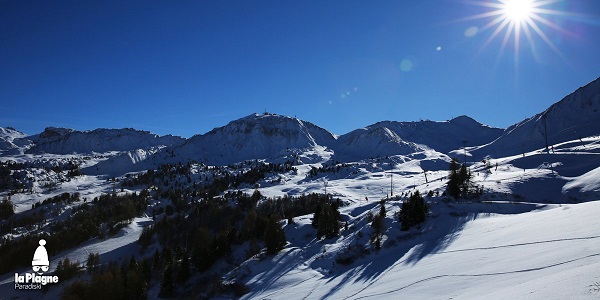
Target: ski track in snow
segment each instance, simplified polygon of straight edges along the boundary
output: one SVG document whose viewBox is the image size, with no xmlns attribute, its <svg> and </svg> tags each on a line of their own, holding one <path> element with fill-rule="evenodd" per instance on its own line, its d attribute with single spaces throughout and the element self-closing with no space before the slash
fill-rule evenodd
<svg viewBox="0 0 600 300">
<path fill-rule="evenodd" d="M 541 241 L 522 243 L 511 244 L 505 245 L 486 247 L 482 247 L 465 249 L 451 250 L 439 252 L 438 254 L 445 254 L 459 252 L 475 251 L 482 250 L 490 250 L 503 248 L 516 247 L 530 245 L 543 244 L 548 243 L 563 242 L 583 240 L 589 240 L 596 239 L 600 238 L 600 234 L 599 236 L 579 237 L 573 238 L 569 238 L 557 239 Z"/>
<path fill-rule="evenodd" d="M 566 264 L 593 257 L 600 256 L 600 253 L 596 253 L 590 255 L 553 264 L 540 267 L 523 269 L 512 271 L 494 272 L 490 273 L 472 274 L 447 274 L 434 276 L 419 280 L 399 288 L 384 292 L 352 298 L 362 293 L 374 284 L 388 272 L 397 266 L 409 260 L 410 259 L 399 260 L 384 271 L 367 285 L 354 294 L 345 297 L 342 299 L 361 299 L 389 294 L 400 291 L 412 286 L 428 281 L 448 277 L 476 277 L 502 275 L 528 272 L 537 271 Z M 591 236 L 587 237 L 568 238 L 531 242 L 505 245 L 488 247 L 483 247 L 445 251 L 439 252 L 436 254 L 448 254 L 462 252 L 473 251 L 490 250 L 523 246 L 562 242 L 598 239 L 600 236 Z"/>
<path fill-rule="evenodd" d="M 422 279 L 407 285 L 401 287 L 396 289 L 386 291 L 362 296 L 353 298 L 355 296 L 361 293 L 363 291 L 360 291 L 343 299 L 362 299 L 387 295 L 394 293 L 419 284 L 425 282 L 434 280 L 442 278 L 453 277 L 481 277 L 492 276 L 507 275 L 519 273 L 524 273 L 543 270 L 567 264 L 586 259 L 595 257 L 600 256 L 600 253 L 595 253 L 581 257 L 557 263 L 540 267 L 523 269 L 511 271 L 498 272 L 492 273 L 470 274 L 447 274 L 434 276 Z"/>
</svg>

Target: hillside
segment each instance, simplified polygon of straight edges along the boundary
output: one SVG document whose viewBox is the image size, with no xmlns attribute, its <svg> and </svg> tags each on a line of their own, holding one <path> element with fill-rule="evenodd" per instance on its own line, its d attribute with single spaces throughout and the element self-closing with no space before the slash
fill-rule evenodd
<svg viewBox="0 0 600 300">
<path fill-rule="evenodd" d="M 22 154 L 22 152 L 26 151 L 28 147 L 30 147 L 32 142 L 30 140 L 26 139 L 27 135 L 11 127 L 5 127 L 7 128 L 0 127 L 0 155 L 13 155 Z"/>
<path fill-rule="evenodd" d="M 600 79 L 572 93 L 543 112 L 505 130 L 489 127 L 465 116 L 442 122 L 406 122 L 384 121 L 338 136 L 309 122 L 274 114 L 252 114 L 186 140 L 132 129 L 98 129 L 87 132 L 55 127 L 30 137 L 12 128 L 0 128 L 0 296 L 11 298 L 103 297 L 289 299 L 379 299 L 383 298 L 442 299 L 568 298 L 595 299 L 600 296 L 598 215 L 600 208 L 600 127 L 596 126 Z M 31 272 L 32 256 L 41 238 L 46 239 L 50 265 L 47 273 L 62 277 L 43 291 L 15 290 L 15 274 Z M 449 181 L 461 172 L 467 175 L 460 195 L 450 196 Z M 463 161 L 463 154 L 468 164 L 454 175 L 449 170 L 453 156 Z M 406 214 L 419 207 L 422 219 Z M 66 259 L 74 261 L 69 270 L 64 269 Z M 550 151 L 545 151 L 545 135 L 547 131 Z M 422 199 L 422 204 L 408 204 L 414 199 Z"/>
<path fill-rule="evenodd" d="M 177 145 L 183 142 L 183 138 L 172 136 L 159 136 L 146 131 L 142 131 L 129 128 L 123 129 L 98 129 L 90 131 L 79 131 L 70 129 L 49 127 L 45 129 L 42 133 L 29 137 L 35 145 L 26 152 L 31 153 L 42 153 L 65 154 L 77 153 L 88 154 L 93 152 L 100 153 L 111 151 L 124 151 L 140 149 L 159 146 L 170 146 Z"/>
<path fill-rule="evenodd" d="M 600 78 L 574 91 L 544 111 L 507 128 L 499 138 L 490 143 L 476 149 L 473 153 L 481 158 L 486 155 L 501 156 L 507 156 L 539 149 L 544 149 L 553 145 L 571 140 L 580 139 L 592 135 L 600 134 L 600 89 Z"/>
<path fill-rule="evenodd" d="M 293 150 L 311 149 L 317 146 L 331 146 L 335 140 L 335 136 L 329 132 L 311 123 L 294 118 L 271 114 L 253 114 L 228 123 L 222 127 L 216 128 L 203 135 L 197 135 L 191 138 L 183 145 L 172 150 L 175 155 L 188 159 L 194 159 L 209 164 L 221 165 L 254 159 L 278 158 L 294 154 Z"/>
<path fill-rule="evenodd" d="M 281 253 L 273 257 L 255 258 L 246 262 L 229 275 L 228 279 L 241 278 L 248 283 L 250 292 L 241 299 L 387 299 L 391 298 L 432 299 L 504 299 L 508 297 L 536 299 L 595 299 L 599 296 L 597 267 L 599 267 L 597 247 L 600 237 L 595 229 L 600 225 L 595 217 L 600 211 L 600 202 L 560 206 L 517 204 L 499 202 L 482 204 L 454 204 L 433 202 L 432 207 L 432 220 L 427 222 L 421 231 L 400 232 L 396 222 L 389 222 L 382 250 L 372 252 L 348 266 L 336 263 L 335 256 L 358 245 L 355 231 L 369 232 L 358 206 L 351 206 L 341 212 L 351 215 L 350 221 L 358 227 L 342 234 L 338 239 L 321 242 L 303 236 L 303 232 L 311 232 L 309 219 L 299 219 L 296 224 L 285 226 L 291 243 Z M 398 208 L 391 202 L 387 207 L 390 214 Z"/>
</svg>

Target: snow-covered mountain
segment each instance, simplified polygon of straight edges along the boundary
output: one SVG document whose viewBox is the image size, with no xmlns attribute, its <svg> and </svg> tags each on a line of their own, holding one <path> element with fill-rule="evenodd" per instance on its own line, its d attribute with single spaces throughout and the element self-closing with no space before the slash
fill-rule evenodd
<svg viewBox="0 0 600 300">
<path fill-rule="evenodd" d="M 169 135 L 161 136 L 146 131 L 142 131 L 129 128 L 121 129 L 98 129 L 90 131 L 79 131 L 71 129 L 62 128 L 48 127 L 42 133 L 29 137 L 36 144 L 28 150 L 28 153 L 46 153 L 61 154 L 102 152 L 113 151 L 127 151 L 159 146 L 172 146 L 180 144 L 185 140 L 183 138 Z"/>
<path fill-rule="evenodd" d="M 463 146 L 463 140 L 472 145 L 479 145 L 489 143 L 502 134 L 503 130 L 484 125 L 467 116 L 460 116 L 451 120 L 443 122 L 428 121 L 412 122 L 382 121 L 361 129 L 355 130 L 347 134 L 340 136 L 336 145 L 336 154 L 347 154 L 356 159 L 400 154 L 405 155 L 429 148 L 442 153 L 447 153 Z"/>
<path fill-rule="evenodd" d="M 336 153 L 336 159 L 343 161 L 350 161 L 383 156 L 394 155 L 406 155 L 424 150 L 426 146 L 413 143 L 404 140 L 393 131 L 386 127 L 369 127 L 355 130 L 347 134 L 340 136 L 334 148 Z"/>
<path fill-rule="evenodd" d="M 463 116 L 444 122 L 423 121 L 419 122 L 403 122 L 385 121 L 339 136 L 309 122 L 286 116 L 264 113 L 266 114 L 253 114 L 233 121 L 222 127 L 216 128 L 207 133 L 194 136 L 182 144 L 167 148 L 155 153 L 128 152 L 99 164 L 93 173 L 106 172 L 116 175 L 128 171 L 139 171 L 155 167 L 166 162 L 175 163 L 193 160 L 211 165 L 221 165 L 256 159 L 280 160 L 284 158 L 289 159 L 296 154 L 318 147 L 335 154 L 335 159 L 339 161 L 355 161 L 370 158 L 394 155 L 406 155 L 432 150 L 445 153 L 462 146 L 462 141 L 468 138 L 472 142 L 479 145 L 490 142 L 499 136 L 504 130 L 483 125 L 468 117 Z"/>
<path fill-rule="evenodd" d="M 173 149 L 173 153 L 177 156 L 204 162 L 208 164 L 228 164 L 253 159 L 276 158 L 289 155 L 291 149 L 305 149 L 317 146 L 331 146 L 335 141 L 335 137 L 332 133 L 309 122 L 286 116 L 271 114 L 252 114 L 237 120 L 233 121 L 222 127 L 216 128 L 203 135 L 197 135 L 191 138 L 184 144 Z"/>
<path fill-rule="evenodd" d="M 554 104 L 544 111 L 507 128 L 499 138 L 473 152 L 479 156 L 491 155 L 498 156 L 507 156 L 539 149 L 545 149 L 547 144 L 552 151 L 552 145 L 593 135 L 600 134 L 600 77 L 594 81 L 582 87 Z"/>
<path fill-rule="evenodd" d="M 30 140 L 26 139 L 27 135 L 11 127 L 5 127 L 7 128 L 0 127 L 0 155 L 11 155 L 20 154 L 24 151 L 29 147 L 30 147 L 32 142 Z"/>
<path fill-rule="evenodd" d="M 210 165 L 225 165 L 253 159 L 292 159 L 296 154 L 305 152 L 316 147 L 322 148 L 333 145 L 336 140 L 336 136 L 326 130 L 311 123 L 287 116 L 266 113 L 264 114 L 254 114 L 232 121 L 224 126 L 216 128 L 206 133 L 193 136 L 180 145 L 164 148 L 159 151 L 129 151 L 102 162 L 86 171 L 92 174 L 104 174 L 119 175 L 126 172 L 139 171 L 157 167 L 161 164 L 194 161 L 200 162 Z"/>
<path fill-rule="evenodd" d="M 458 149 L 464 146 L 463 141 L 467 141 L 468 145 L 481 145 L 492 141 L 502 134 L 503 130 L 499 128 L 495 128 L 484 125 L 469 117 L 463 115 L 444 122 L 427 121 L 413 122 L 397 122 L 391 121 L 379 122 L 370 127 L 380 127 L 384 126 L 389 128 L 405 140 L 424 145 L 443 153 L 447 153 L 453 150 Z"/>
<path fill-rule="evenodd" d="M 100 163 L 93 168 L 92 174 L 110 174 L 115 175 L 152 168 L 167 162 L 174 163 L 193 160 L 211 165 L 221 165 L 256 159 L 278 160 L 291 158 L 316 147 L 328 152 L 327 156 L 334 155 L 336 160 L 348 162 L 377 157 L 414 154 L 432 150 L 447 155 L 455 155 L 465 142 L 476 159 L 487 156 L 502 157 L 544 148 L 547 140 L 550 148 L 555 144 L 582 138 L 600 133 L 599 111 L 600 103 L 600 79 L 597 79 L 556 103 L 543 112 L 510 127 L 505 130 L 484 125 L 467 116 L 460 116 L 447 121 L 428 121 L 410 122 L 384 121 L 338 136 L 314 124 L 291 117 L 266 113 L 254 114 L 232 121 L 226 125 L 188 139 L 168 135 L 161 137 L 146 131 L 131 129 L 98 129 L 90 131 L 78 131 L 70 129 L 50 127 L 40 134 L 29 136 L 10 128 L 0 130 L 0 151 L 5 155 L 17 154 L 22 152 L 63 154 L 117 151 L 123 152 Z"/>
</svg>

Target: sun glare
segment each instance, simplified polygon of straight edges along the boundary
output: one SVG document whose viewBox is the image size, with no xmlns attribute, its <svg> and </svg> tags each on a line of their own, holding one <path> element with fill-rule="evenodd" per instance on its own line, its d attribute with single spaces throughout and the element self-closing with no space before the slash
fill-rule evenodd
<svg viewBox="0 0 600 300">
<path fill-rule="evenodd" d="M 532 12 L 531 0 L 509 0 L 503 2 L 504 9 L 502 9 L 505 16 L 515 22 L 520 22 L 530 17 Z"/>
<path fill-rule="evenodd" d="M 490 9 L 488 11 L 468 17 L 462 20 L 487 19 L 490 21 L 476 31 L 480 32 L 491 30 L 492 32 L 483 47 L 487 47 L 490 43 L 498 37 L 502 40 L 500 55 L 504 50 L 512 39 L 514 47 L 515 57 L 515 64 L 518 64 L 518 54 L 519 54 L 523 37 L 530 47 L 531 51 L 536 55 L 536 47 L 535 39 L 540 39 L 555 52 L 560 56 L 564 58 L 560 51 L 544 31 L 545 30 L 555 30 L 566 33 L 560 26 L 547 18 L 547 16 L 562 16 L 567 14 L 561 11 L 552 9 L 551 5 L 565 0 L 487 0 L 483 1 L 467 1 L 470 3 Z"/>
</svg>

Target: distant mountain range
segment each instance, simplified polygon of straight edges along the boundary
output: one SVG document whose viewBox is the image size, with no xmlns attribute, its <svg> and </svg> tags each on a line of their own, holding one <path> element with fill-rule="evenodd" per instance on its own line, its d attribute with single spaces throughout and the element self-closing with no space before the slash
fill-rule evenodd
<svg viewBox="0 0 600 300">
<path fill-rule="evenodd" d="M 0 128 L 0 156 L 43 153 L 62 154 L 85 154 L 118 151 L 123 153 L 98 164 L 90 173 L 120 173 L 143 170 L 161 163 L 193 160 L 211 165 L 229 164 L 252 159 L 289 159 L 306 150 L 318 147 L 334 156 L 338 161 L 352 161 L 391 155 L 408 155 L 425 151 L 433 151 L 450 156 L 457 156 L 466 142 L 468 151 L 477 159 L 487 156 L 507 156 L 538 149 L 546 149 L 546 140 L 549 145 L 588 136 L 600 134 L 600 78 L 574 92 L 537 115 L 504 129 L 486 126 L 467 116 L 461 116 L 448 121 L 437 122 L 433 121 L 406 122 L 384 121 L 337 136 L 326 130 L 309 122 L 286 116 L 273 114 L 254 114 L 232 121 L 225 126 L 216 128 L 205 134 L 196 135 L 188 139 L 169 135 L 162 136 L 134 129 L 98 129 L 90 131 L 78 131 L 70 129 L 48 127 L 41 133 L 29 136 L 13 128 Z"/>
</svg>

